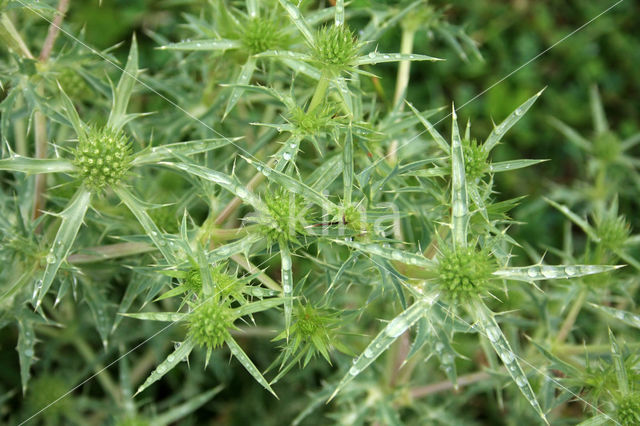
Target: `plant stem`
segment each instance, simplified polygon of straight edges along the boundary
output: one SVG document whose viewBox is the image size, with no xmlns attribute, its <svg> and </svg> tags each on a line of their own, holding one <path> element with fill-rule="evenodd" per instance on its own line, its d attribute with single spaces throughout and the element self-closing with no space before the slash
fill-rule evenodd
<svg viewBox="0 0 640 426">
<path fill-rule="evenodd" d="M 70 0 L 60 0 L 57 9 L 55 16 L 49 27 L 47 36 L 44 42 L 39 58 L 40 62 L 46 62 L 49 58 L 53 49 L 54 44 L 59 34 L 61 25 L 69 6 Z"/>
<path fill-rule="evenodd" d="M 57 9 L 55 17 L 51 23 L 39 57 L 41 63 L 47 62 L 52 52 L 55 41 L 59 34 L 61 24 L 68 9 L 70 0 L 60 0 Z M 47 125 L 45 116 L 40 111 L 36 111 L 34 115 L 35 129 L 35 154 L 37 159 L 45 159 L 47 156 L 47 150 L 48 146 L 47 139 Z M 41 215 L 41 211 L 45 206 L 46 174 L 38 174 L 36 177 L 34 194 L 33 215 L 34 220 Z"/>
<path fill-rule="evenodd" d="M 410 390 L 411 398 L 421 398 L 433 394 L 454 389 L 454 386 L 448 379 L 440 382 L 424 386 L 416 387 Z M 458 377 L 458 386 L 460 387 L 469 385 L 478 382 L 489 379 L 490 375 L 485 372 L 478 372 Z"/>
<path fill-rule="evenodd" d="M 587 296 L 588 290 L 585 286 L 580 291 L 580 292 L 577 298 L 574 302 L 571 308 L 556 337 L 555 342 L 556 345 L 564 342 L 571 330 L 576 320 L 579 313 L 582 308 Z"/>
<path fill-rule="evenodd" d="M 222 210 L 216 218 L 214 223 L 219 226 L 223 224 L 236 209 L 241 205 L 242 201 L 239 197 L 234 197 L 230 203 Z M 256 173 L 252 178 L 247 185 L 247 189 L 252 192 L 266 177 L 261 173 Z M 267 164 L 268 167 L 272 167 L 274 163 L 272 158 Z"/>
<path fill-rule="evenodd" d="M 259 268 L 249 261 L 244 257 L 238 254 L 231 256 L 232 261 L 233 260 L 251 274 L 257 274 L 256 278 L 267 287 L 273 290 L 282 291 L 282 287 L 265 273 L 260 270 Z"/>
<path fill-rule="evenodd" d="M 307 113 L 314 111 L 321 103 L 324 99 L 329 86 L 330 81 L 326 73 L 327 72 L 323 72 L 317 85 L 313 96 L 309 105 L 307 109 Z"/>
<path fill-rule="evenodd" d="M 121 401 L 122 397 L 119 387 L 111 377 L 109 373 L 101 363 L 95 363 L 92 368 L 98 380 L 102 386 L 113 398 L 118 403 Z M 95 362 L 96 356 L 91 347 L 83 340 L 79 338 L 74 338 L 72 342 L 78 352 L 80 353 L 87 363 L 91 364 Z"/>
<path fill-rule="evenodd" d="M 395 108 L 398 103 L 402 101 L 409 83 L 410 73 L 411 61 L 406 60 L 399 62 L 399 65 L 393 102 L 393 108 Z M 401 54 L 412 54 L 415 35 L 415 30 L 413 29 L 404 28 L 402 32 L 401 47 Z M 388 154 L 389 162 L 394 165 L 397 161 L 398 140 L 393 140 L 389 147 Z M 403 110 L 404 104 L 400 104 L 399 110 Z"/>
</svg>

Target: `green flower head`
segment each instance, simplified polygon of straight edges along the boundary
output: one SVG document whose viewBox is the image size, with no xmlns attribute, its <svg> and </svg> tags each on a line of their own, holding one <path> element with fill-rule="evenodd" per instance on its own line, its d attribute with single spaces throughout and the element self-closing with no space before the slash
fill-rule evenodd
<svg viewBox="0 0 640 426">
<path fill-rule="evenodd" d="M 616 405 L 616 420 L 623 426 L 631 426 L 640 424 L 640 393 L 632 393 L 621 398 Z"/>
<path fill-rule="evenodd" d="M 497 268 L 495 261 L 486 249 L 478 250 L 472 247 L 459 247 L 455 249 L 446 248 L 438 260 L 437 272 L 440 286 L 450 300 L 455 301 L 464 301 L 474 296 L 483 294 L 487 289 L 493 273 Z"/>
<path fill-rule="evenodd" d="M 465 167 L 465 173 L 468 178 L 472 180 L 478 179 L 484 176 L 488 168 L 487 161 L 489 153 L 475 139 L 471 140 L 464 139 L 462 144 L 463 146 L 463 152 Z"/>
<path fill-rule="evenodd" d="M 209 349 L 215 349 L 223 345 L 229 334 L 229 329 L 233 327 L 233 323 L 235 318 L 231 309 L 225 305 L 212 298 L 196 308 L 188 317 L 187 321 L 188 327 L 188 336 L 194 340 L 198 345 L 206 347 Z"/>
<path fill-rule="evenodd" d="M 274 20 L 261 18 L 254 18 L 247 21 L 245 26 L 241 35 L 241 40 L 246 49 L 253 54 L 259 53 L 280 48 L 285 43 L 285 34 L 282 32 L 280 24 Z"/>
<path fill-rule="evenodd" d="M 107 127 L 100 128 L 90 128 L 86 134 L 80 137 L 77 147 L 74 152 L 75 157 L 73 161 L 84 184 L 89 188 L 96 191 L 102 190 L 109 186 L 116 186 L 127 173 L 131 165 L 131 144 L 127 136 L 121 131 L 115 131 Z"/>
<path fill-rule="evenodd" d="M 313 49 L 313 57 L 320 65 L 337 74 L 348 69 L 357 57 L 360 46 L 354 34 L 345 26 L 328 25 L 324 27 L 317 32 Z"/>
</svg>

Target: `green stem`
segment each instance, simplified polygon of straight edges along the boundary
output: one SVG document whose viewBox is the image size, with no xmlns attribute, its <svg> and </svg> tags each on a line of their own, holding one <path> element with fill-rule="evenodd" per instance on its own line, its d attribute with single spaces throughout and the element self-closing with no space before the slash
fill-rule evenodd
<svg viewBox="0 0 640 426">
<path fill-rule="evenodd" d="M 405 60 L 400 62 L 397 75 L 394 99 L 394 106 L 400 102 L 405 94 L 409 82 L 410 74 L 411 61 Z M 413 49 L 415 34 L 415 30 L 406 28 L 402 31 L 401 48 L 401 54 L 409 54 L 413 53 Z"/>
<path fill-rule="evenodd" d="M 328 77 L 326 72 L 323 72 L 317 85 L 314 94 L 310 103 L 307 109 L 307 113 L 314 111 L 321 103 L 324 99 L 329 86 L 330 81 Z"/>
<path fill-rule="evenodd" d="M 563 343 L 567 337 L 574 325 L 578 315 L 582 308 L 586 299 L 588 293 L 588 289 L 584 286 L 580 291 L 580 292 L 577 298 L 574 302 L 571 308 L 556 337 L 555 342 L 556 345 Z"/>
</svg>

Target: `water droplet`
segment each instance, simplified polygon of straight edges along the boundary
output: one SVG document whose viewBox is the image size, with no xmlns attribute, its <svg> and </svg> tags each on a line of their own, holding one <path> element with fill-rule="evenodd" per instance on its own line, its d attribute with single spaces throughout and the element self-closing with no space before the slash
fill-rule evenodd
<svg viewBox="0 0 640 426">
<path fill-rule="evenodd" d="M 37 289 L 41 289 L 43 286 L 43 280 L 37 280 L 36 283 L 36 287 Z"/>
<path fill-rule="evenodd" d="M 287 161 L 291 160 L 292 157 L 290 153 L 286 152 L 283 155 L 284 160 Z"/>
<path fill-rule="evenodd" d="M 363 353 L 364 357 L 369 358 L 373 358 L 374 354 L 372 349 L 368 347 L 367 347 Z"/>
<path fill-rule="evenodd" d="M 408 325 L 406 321 L 402 317 L 398 317 L 391 321 L 388 325 L 385 332 L 389 336 L 394 338 L 399 336 L 401 334 L 407 329 Z"/>
<path fill-rule="evenodd" d="M 27 357 L 31 357 L 35 354 L 34 353 L 33 349 L 29 348 L 28 348 L 24 351 L 24 355 Z"/>
<path fill-rule="evenodd" d="M 351 376 L 355 376 L 359 374 L 361 370 L 354 365 L 350 368 L 349 373 Z"/>
<path fill-rule="evenodd" d="M 167 357 L 167 361 L 169 362 L 173 362 L 175 358 L 174 355 L 170 355 Z"/>
<path fill-rule="evenodd" d="M 437 342 L 435 346 L 436 353 L 437 352 L 442 352 L 444 349 L 444 344 L 441 342 Z"/>
<path fill-rule="evenodd" d="M 565 267 L 565 273 L 569 276 L 575 275 L 577 271 L 575 267 L 569 266 L 567 267 Z"/>
<path fill-rule="evenodd" d="M 510 364 L 515 360 L 515 356 L 513 352 L 509 351 L 504 352 L 500 353 L 502 361 L 506 364 Z"/>
<path fill-rule="evenodd" d="M 368 55 L 368 57 L 372 59 L 375 58 L 376 55 L 375 52 L 370 52 Z"/>
<path fill-rule="evenodd" d="M 521 116 L 523 115 L 525 111 L 524 112 L 524 108 L 520 107 L 515 110 L 515 115 L 517 116 Z"/>
<path fill-rule="evenodd" d="M 555 269 L 543 267 L 541 271 L 543 276 L 550 279 L 555 278 L 557 278 L 558 275 Z"/>
<path fill-rule="evenodd" d="M 529 277 L 534 278 L 540 275 L 539 272 L 538 268 L 530 268 L 529 270 L 528 268 L 527 274 Z"/>
<path fill-rule="evenodd" d="M 500 331 L 495 327 L 488 327 L 486 330 L 487 336 L 490 341 L 494 343 L 498 341 L 500 338 Z"/>
<path fill-rule="evenodd" d="M 283 284 L 283 289 L 284 293 L 291 293 L 292 289 L 291 285 L 287 284 L 285 284 L 284 286 Z"/>
<path fill-rule="evenodd" d="M 165 372 L 166 368 L 164 365 L 161 365 L 157 367 L 157 372 L 161 374 Z"/>
<path fill-rule="evenodd" d="M 390 59 L 390 56 L 385 54 L 384 56 L 383 54 L 383 58 L 386 59 Z"/>
<path fill-rule="evenodd" d="M 50 252 L 46 257 L 46 261 L 48 264 L 52 264 L 56 262 L 56 257 L 54 253 L 52 252 Z"/>
<path fill-rule="evenodd" d="M 518 387 L 522 388 L 526 386 L 527 385 L 527 381 L 525 377 L 519 376 L 515 378 L 515 382 Z"/>
<path fill-rule="evenodd" d="M 402 253 L 398 252 L 399 251 L 396 251 L 392 252 L 392 257 L 394 260 L 398 260 L 398 261 L 402 260 Z"/>
</svg>

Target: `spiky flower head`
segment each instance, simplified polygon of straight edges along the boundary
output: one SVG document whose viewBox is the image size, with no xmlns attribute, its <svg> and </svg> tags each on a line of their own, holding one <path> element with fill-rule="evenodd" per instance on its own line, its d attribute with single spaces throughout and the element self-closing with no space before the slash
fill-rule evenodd
<svg viewBox="0 0 640 426">
<path fill-rule="evenodd" d="M 470 140 L 465 139 L 462 144 L 463 148 L 463 153 L 465 165 L 465 174 L 469 179 L 474 180 L 481 178 L 487 172 L 488 166 L 487 161 L 489 153 L 483 149 L 482 145 L 478 143 L 476 139 Z"/>
<path fill-rule="evenodd" d="M 220 302 L 213 297 L 197 307 L 187 318 L 188 332 L 188 336 L 194 340 L 198 345 L 213 349 L 221 347 L 229 335 L 229 329 L 233 327 L 233 323 L 235 319 L 233 312 L 226 304 Z"/>
<path fill-rule="evenodd" d="M 616 405 L 616 418 L 620 425 L 625 426 L 640 425 L 640 393 L 631 393 L 621 398 Z"/>
<path fill-rule="evenodd" d="M 360 46 L 354 34 L 344 25 L 329 25 L 324 27 L 317 32 L 312 54 L 316 62 L 326 69 L 336 74 L 346 70 L 352 66 L 357 57 Z"/>
<path fill-rule="evenodd" d="M 288 192 L 280 188 L 273 191 L 268 191 L 265 196 L 264 200 L 269 212 L 269 218 L 266 218 L 266 224 L 260 228 L 266 236 L 273 241 L 278 241 L 284 239 L 291 241 L 295 239 L 296 234 L 304 230 L 299 216 L 305 212 L 305 208 L 304 201 L 293 193 Z"/>
<path fill-rule="evenodd" d="M 437 272 L 438 274 L 438 284 L 445 293 L 447 298 L 451 301 L 464 301 L 474 296 L 483 294 L 488 289 L 493 272 L 497 269 L 497 265 L 488 250 L 484 249 L 479 250 L 472 247 L 458 247 L 454 249 L 450 248 L 445 248 L 438 260 Z"/>
<path fill-rule="evenodd" d="M 64 67 L 57 76 L 57 79 L 65 93 L 72 99 L 86 99 L 91 94 L 92 90 L 91 88 L 78 72 L 74 69 L 70 67 Z"/>
<path fill-rule="evenodd" d="M 201 273 L 199 267 L 192 267 L 187 273 L 184 283 L 185 287 L 190 291 L 194 292 L 195 294 L 199 294 L 202 289 L 202 278 Z"/>
<path fill-rule="evenodd" d="M 629 237 L 630 231 L 630 227 L 624 216 L 614 216 L 608 215 L 596 221 L 596 232 L 605 247 L 615 250 L 623 246 Z"/>
<path fill-rule="evenodd" d="M 270 50 L 275 50 L 281 47 L 284 43 L 285 39 L 285 35 L 282 30 L 280 24 L 274 20 L 262 18 L 254 18 L 247 21 L 242 33 L 241 38 L 242 42 L 245 47 L 252 55 Z"/>
<path fill-rule="evenodd" d="M 131 144 L 127 136 L 121 131 L 116 131 L 106 127 L 99 128 L 91 127 L 86 134 L 80 137 L 77 147 L 74 152 L 75 157 L 73 162 L 79 172 L 79 176 L 87 187 L 95 191 L 103 190 L 108 186 L 116 186 L 126 174 L 131 166 Z"/>
</svg>

